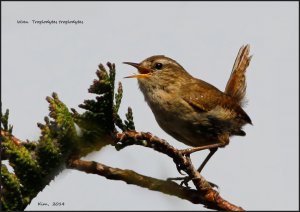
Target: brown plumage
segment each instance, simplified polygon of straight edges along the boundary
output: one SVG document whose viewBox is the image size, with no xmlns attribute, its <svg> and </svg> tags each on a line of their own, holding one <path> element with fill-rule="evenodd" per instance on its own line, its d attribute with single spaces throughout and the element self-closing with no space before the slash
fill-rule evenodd
<svg viewBox="0 0 300 212">
<path fill-rule="evenodd" d="M 139 70 L 139 74 L 128 77 L 131 78 L 138 78 L 139 86 L 158 123 L 162 129 L 179 141 L 191 146 L 195 147 L 193 151 L 205 149 L 213 149 L 215 153 L 215 148 L 219 147 L 223 147 L 229 143 L 229 137 L 233 135 L 246 135 L 242 128 L 247 123 L 251 124 L 251 119 L 242 108 L 242 103 L 244 99 L 246 90 L 246 84 L 245 73 L 251 58 L 249 54 L 250 47 L 247 45 L 241 47 L 234 64 L 232 72 L 224 93 L 212 85 L 202 80 L 194 78 L 179 64 L 173 59 L 160 55 L 153 56 L 146 59 L 140 63 L 125 63 L 135 67 Z M 211 153 L 208 157 L 204 164 L 206 163 L 213 153 Z"/>
<path fill-rule="evenodd" d="M 230 77 L 228 81 L 225 89 L 225 93 L 234 98 L 238 104 L 243 105 L 246 92 L 246 70 L 251 60 L 252 56 L 249 56 L 250 49 L 250 45 L 246 45 L 241 47 L 236 58 Z"/>
</svg>

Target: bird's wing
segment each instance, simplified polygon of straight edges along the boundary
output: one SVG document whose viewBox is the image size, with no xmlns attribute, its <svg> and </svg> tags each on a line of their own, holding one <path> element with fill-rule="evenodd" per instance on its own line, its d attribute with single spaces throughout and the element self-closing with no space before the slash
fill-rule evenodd
<svg viewBox="0 0 300 212">
<path fill-rule="evenodd" d="M 181 91 L 180 95 L 182 99 L 183 99 L 192 106 L 204 112 L 205 111 L 209 111 L 213 109 L 222 103 L 221 99 L 224 94 L 219 90 L 215 87 L 206 82 L 201 80 L 197 80 L 198 82 L 187 83 L 181 87 Z"/>
<path fill-rule="evenodd" d="M 231 74 L 226 86 L 225 91 L 226 94 L 231 96 L 232 97 L 236 100 L 238 104 L 242 105 L 243 104 L 243 100 L 245 96 L 246 90 L 246 78 L 245 73 L 248 66 L 252 57 L 253 56 L 249 56 L 250 49 L 250 45 L 246 45 L 241 47 L 236 58 Z"/>
<path fill-rule="evenodd" d="M 201 112 L 206 112 L 211 111 L 218 107 L 219 116 L 223 116 L 224 119 L 230 119 L 235 117 L 241 119 L 242 119 L 248 123 L 251 123 L 251 120 L 244 110 L 229 96 L 225 94 L 212 85 L 201 80 L 197 80 L 197 82 L 189 83 L 186 84 L 181 87 L 180 97 L 186 102 L 194 108 Z M 194 92 L 189 92 L 192 90 Z"/>
</svg>

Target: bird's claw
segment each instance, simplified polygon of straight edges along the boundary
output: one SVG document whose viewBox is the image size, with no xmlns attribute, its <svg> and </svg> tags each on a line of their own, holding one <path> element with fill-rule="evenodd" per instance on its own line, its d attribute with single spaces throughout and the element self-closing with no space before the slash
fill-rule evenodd
<svg viewBox="0 0 300 212">
<path fill-rule="evenodd" d="M 182 164 L 174 159 L 174 161 L 176 165 L 177 170 L 181 175 L 185 175 L 185 174 L 181 172 L 184 171 L 186 172 L 185 168 L 181 166 L 185 166 L 184 165 L 180 165 Z M 190 154 L 180 150 L 178 150 L 179 154 L 182 154 L 184 157 L 189 158 L 190 156 Z"/>
<path fill-rule="evenodd" d="M 166 179 L 169 181 L 181 181 L 180 184 L 180 186 L 185 186 L 187 188 L 191 188 L 188 184 L 190 181 L 194 179 L 195 178 L 192 178 L 188 176 L 184 177 L 182 177 L 170 178 Z M 208 181 L 208 182 L 210 185 L 210 186 L 214 188 L 219 189 L 219 186 L 216 184 Z"/>
<path fill-rule="evenodd" d="M 208 181 L 208 183 L 209 183 L 211 187 L 218 189 L 219 189 L 219 186 L 216 184 Z"/>
<path fill-rule="evenodd" d="M 181 175 L 185 175 L 182 171 L 184 170 L 179 166 L 181 165 L 177 164 L 176 165 L 177 170 Z"/>
<path fill-rule="evenodd" d="M 188 184 L 191 179 L 190 177 L 185 177 L 183 178 L 182 179 L 182 180 L 180 184 L 180 186 L 185 186 L 187 188 L 191 188 Z"/>
<path fill-rule="evenodd" d="M 169 181 L 181 181 L 180 184 L 180 186 L 183 186 L 187 188 L 191 188 L 188 184 L 188 183 L 191 179 L 191 178 L 187 176 L 188 177 L 184 177 L 170 178 L 166 179 Z"/>
</svg>

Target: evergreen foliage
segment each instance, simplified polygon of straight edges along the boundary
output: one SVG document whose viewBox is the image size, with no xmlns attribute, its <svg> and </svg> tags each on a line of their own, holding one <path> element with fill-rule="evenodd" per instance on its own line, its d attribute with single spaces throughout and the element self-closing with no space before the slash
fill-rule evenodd
<svg viewBox="0 0 300 212">
<path fill-rule="evenodd" d="M 24 210 L 34 197 L 48 185 L 50 181 L 64 169 L 69 159 L 79 158 L 93 151 L 97 151 L 104 146 L 112 143 L 112 135 L 117 131 L 117 127 L 123 131 L 135 129 L 133 119 L 132 110 L 129 108 L 124 122 L 118 114 L 121 102 L 123 92 L 121 83 L 119 83 L 115 94 L 115 64 L 107 63 L 109 70 L 107 70 L 101 63 L 96 73 L 98 79 L 94 80 L 88 91 L 96 95 L 95 99 L 86 100 L 78 106 L 86 111 L 79 113 L 74 108 L 69 109 L 59 98 L 57 94 L 53 93 L 51 97 L 46 98 L 49 104 L 49 115 L 44 118 L 44 123 L 37 124 L 41 131 L 41 135 L 37 141 L 28 141 L 17 144 L 12 133 L 13 129 L 12 125 L 8 125 L 9 109 L 3 114 L 1 113 L 1 160 L 7 160 L 14 171 L 9 171 L 6 165 L 2 163 L 1 168 L 1 200 L 2 210 Z"/>
</svg>

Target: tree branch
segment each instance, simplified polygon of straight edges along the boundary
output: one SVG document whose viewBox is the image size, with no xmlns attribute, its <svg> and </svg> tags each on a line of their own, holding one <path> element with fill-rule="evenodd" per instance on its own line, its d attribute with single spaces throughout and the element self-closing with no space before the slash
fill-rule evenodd
<svg viewBox="0 0 300 212">
<path fill-rule="evenodd" d="M 68 163 L 67 168 L 74 169 L 88 173 L 95 174 L 106 177 L 107 179 L 116 180 L 120 180 L 126 182 L 127 184 L 131 184 L 150 189 L 150 190 L 157 191 L 167 194 L 171 195 L 176 196 L 182 199 L 185 199 L 195 204 L 202 204 L 210 206 L 209 208 L 214 209 L 221 209 L 220 207 L 216 208 L 215 205 L 211 205 L 203 198 L 203 194 L 195 189 L 191 189 L 181 186 L 176 183 L 172 181 L 158 179 L 139 174 L 131 170 L 124 170 L 117 168 L 110 167 L 103 164 L 92 161 L 87 161 L 76 159 L 78 160 L 72 160 Z"/>
<path fill-rule="evenodd" d="M 178 171 L 182 170 L 185 171 L 193 182 L 196 188 L 200 195 L 199 199 L 201 199 L 200 203 L 204 204 L 205 207 L 213 209 L 222 210 L 239 211 L 243 211 L 244 209 L 229 202 L 225 200 L 220 196 L 218 192 L 213 189 L 209 182 L 205 180 L 195 168 L 192 163 L 189 156 L 182 155 L 180 150 L 178 150 L 166 142 L 166 141 L 155 136 L 152 136 L 151 133 L 140 132 L 130 131 L 121 133 L 117 133 L 115 140 L 116 140 L 116 148 L 121 149 L 127 146 L 132 145 L 140 145 L 151 148 L 155 150 L 165 154 L 172 158 L 176 164 Z"/>
<path fill-rule="evenodd" d="M 100 175 L 112 180 L 120 180 L 126 182 L 127 184 L 131 184 L 150 189 L 150 190 L 162 192 L 162 193 L 178 197 L 189 201 L 195 204 L 202 204 L 207 208 L 217 210 L 244 211 L 244 209 L 225 200 L 212 187 L 198 171 L 194 167 L 189 157 L 182 155 L 181 152 L 172 146 L 164 140 L 152 135 L 149 133 L 130 131 L 121 133 L 117 133 L 114 138 L 116 143 L 115 146 L 118 150 L 130 145 L 140 145 L 151 148 L 157 151 L 167 155 L 173 159 L 176 164 L 178 169 L 186 172 L 192 180 L 196 188 L 197 189 L 191 189 L 169 180 L 162 180 L 139 174 L 131 170 L 124 170 L 107 166 L 103 164 L 92 161 L 86 161 L 78 159 L 70 159 L 67 164 L 67 168 L 74 169 L 88 173 Z M 3 131 L 1 131 L 2 136 L 8 136 L 13 137 L 12 142 L 18 146 L 22 146 L 27 143 Z"/>
</svg>

